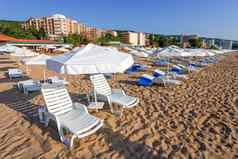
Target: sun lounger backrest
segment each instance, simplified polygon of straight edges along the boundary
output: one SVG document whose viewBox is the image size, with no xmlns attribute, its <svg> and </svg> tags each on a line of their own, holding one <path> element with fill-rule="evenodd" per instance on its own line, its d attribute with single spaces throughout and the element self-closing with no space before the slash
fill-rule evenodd
<svg viewBox="0 0 238 159">
<path fill-rule="evenodd" d="M 90 76 L 90 79 L 93 85 L 96 92 L 100 94 L 106 95 L 107 96 L 111 94 L 111 89 L 108 83 L 105 78 L 102 74 L 97 74 L 99 75 L 94 75 Z"/>
<path fill-rule="evenodd" d="M 62 84 L 43 84 L 41 88 L 42 93 L 44 98 L 45 103 L 49 112 L 57 116 L 70 111 L 74 108 L 73 107 L 72 101 L 69 95 L 67 90 L 66 90 Z"/>
</svg>

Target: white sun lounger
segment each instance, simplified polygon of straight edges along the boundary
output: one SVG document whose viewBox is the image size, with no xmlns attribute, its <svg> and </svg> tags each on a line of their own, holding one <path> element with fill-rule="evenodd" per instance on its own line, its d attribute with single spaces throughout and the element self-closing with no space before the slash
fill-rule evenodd
<svg viewBox="0 0 238 159">
<path fill-rule="evenodd" d="M 171 79 L 165 76 L 161 77 L 157 77 L 154 82 L 154 83 L 159 84 L 163 84 L 164 86 L 169 85 L 180 85 L 183 83 L 181 81 L 177 80 Z"/>
<path fill-rule="evenodd" d="M 165 72 L 158 69 L 156 69 L 155 71 L 154 69 L 153 75 L 156 77 L 162 77 L 166 76 L 170 79 L 174 79 L 172 80 L 179 79 L 188 79 L 188 77 L 187 76 L 183 74 L 179 74 L 176 72 L 171 72 L 171 71 L 167 73 L 165 73 Z"/>
<path fill-rule="evenodd" d="M 28 94 L 30 92 L 36 91 L 40 91 L 41 85 L 39 81 L 27 80 L 25 81 L 21 81 L 17 83 L 17 86 L 19 90 L 24 92 L 24 94 Z"/>
<path fill-rule="evenodd" d="M 8 69 L 8 75 L 10 79 L 14 78 L 18 78 L 23 77 L 23 71 L 19 69 Z"/>
<path fill-rule="evenodd" d="M 168 76 L 173 79 L 182 79 L 187 80 L 188 78 L 188 76 L 183 74 L 179 74 L 175 72 L 168 72 L 167 75 Z"/>
<path fill-rule="evenodd" d="M 128 96 L 126 95 L 122 89 L 111 89 L 108 83 L 105 78 L 102 74 L 97 74 L 99 75 L 94 75 L 90 76 L 90 79 L 93 85 L 96 96 L 100 95 L 104 97 L 103 99 L 105 99 L 109 104 L 112 112 L 113 112 L 112 103 L 116 103 L 123 106 L 123 108 L 131 108 L 135 106 L 139 103 L 139 99 L 134 97 Z"/>
<path fill-rule="evenodd" d="M 89 114 L 85 106 L 79 103 L 72 103 L 71 99 L 67 91 L 62 84 L 43 84 L 41 88 L 41 89 L 47 109 L 45 112 L 45 125 L 48 126 L 49 119 L 50 120 L 52 120 L 56 121 L 58 130 L 60 136 L 60 140 L 64 143 L 68 141 L 64 139 L 63 127 L 64 128 L 70 131 L 73 135 L 70 141 L 70 146 L 71 148 L 73 146 L 73 142 L 76 137 L 78 138 L 82 138 L 91 134 L 95 132 L 103 126 L 103 121 Z"/>
<path fill-rule="evenodd" d="M 56 76 L 52 76 L 54 77 L 48 77 L 48 79 L 51 83 L 62 84 L 66 85 L 70 83 L 69 82 L 64 80 L 65 79 L 62 79 Z"/>
<path fill-rule="evenodd" d="M 198 68 L 196 68 L 192 66 L 185 66 L 181 64 L 179 64 L 177 65 L 186 71 L 189 72 L 195 72 L 201 70 Z"/>
</svg>

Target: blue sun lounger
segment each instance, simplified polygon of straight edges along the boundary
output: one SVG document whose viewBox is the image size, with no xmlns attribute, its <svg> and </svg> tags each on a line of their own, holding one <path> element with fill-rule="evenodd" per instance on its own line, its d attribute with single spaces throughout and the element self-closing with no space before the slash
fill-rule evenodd
<svg viewBox="0 0 238 159">
<path fill-rule="evenodd" d="M 178 74 L 184 74 L 185 70 L 184 72 L 184 69 L 176 65 L 175 65 L 171 67 L 170 72 L 176 72 Z"/>
<path fill-rule="evenodd" d="M 143 75 L 138 78 L 137 83 L 140 86 L 150 86 L 154 84 L 154 83 L 159 84 L 163 84 L 164 86 L 169 84 L 170 86 L 170 84 L 179 85 L 183 82 L 180 81 L 175 79 L 171 79 L 169 78 L 165 75 L 160 74 L 159 77 L 157 73 L 157 77 L 146 74 Z M 160 70 L 155 71 L 157 70 L 155 70 L 153 74 L 156 72 L 158 73 Z M 163 72 L 162 70 L 161 72 Z"/>
<path fill-rule="evenodd" d="M 170 63 L 166 60 L 162 59 L 158 60 L 157 60 L 153 62 L 154 65 L 161 66 L 166 66 Z"/>
<path fill-rule="evenodd" d="M 154 69 L 153 76 L 156 77 L 165 76 L 166 74 L 166 73 L 158 69 L 156 69 L 155 71 Z"/>
<path fill-rule="evenodd" d="M 137 81 L 138 85 L 141 86 L 151 86 L 153 83 L 156 77 L 146 74 L 145 74 L 141 76 L 140 76 L 138 80 Z"/>
<path fill-rule="evenodd" d="M 135 64 L 133 65 L 128 69 L 127 69 L 126 73 L 131 74 L 135 72 L 139 72 L 140 71 L 145 70 L 146 66 L 139 64 Z"/>
<path fill-rule="evenodd" d="M 174 80 L 179 79 L 187 79 L 189 78 L 185 75 L 180 73 L 181 72 L 172 71 L 165 73 L 165 72 L 158 69 L 156 69 L 155 71 L 154 69 L 153 76 L 157 78 L 159 77 L 163 77 L 167 76 L 167 78 L 162 78 L 165 79 L 176 79 Z"/>
</svg>

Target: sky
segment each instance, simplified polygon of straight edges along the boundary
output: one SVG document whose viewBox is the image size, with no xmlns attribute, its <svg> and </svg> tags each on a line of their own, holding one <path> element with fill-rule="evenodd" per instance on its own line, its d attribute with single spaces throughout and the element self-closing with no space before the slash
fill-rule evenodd
<svg viewBox="0 0 238 159">
<path fill-rule="evenodd" d="M 222 38 L 234 40 L 238 40 L 238 0 L 0 0 L 0 19 L 13 20 L 19 20 L 23 21 L 30 17 L 30 16 L 35 17 L 49 16 L 58 13 L 85 23 L 90 26 L 95 26 L 99 28 L 130 30 L 153 33 L 174 35 L 175 34 L 197 34 L 200 36 Z"/>
</svg>

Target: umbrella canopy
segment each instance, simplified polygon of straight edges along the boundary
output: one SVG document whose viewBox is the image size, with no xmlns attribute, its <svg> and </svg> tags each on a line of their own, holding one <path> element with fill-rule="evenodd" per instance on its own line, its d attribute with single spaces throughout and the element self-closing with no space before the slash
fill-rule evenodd
<svg viewBox="0 0 238 159">
<path fill-rule="evenodd" d="M 112 49 L 99 46 L 92 44 L 88 44 L 87 46 L 80 48 L 75 49 L 72 51 L 63 55 L 56 56 L 52 58 L 47 60 L 47 68 L 58 73 L 75 75 L 80 74 L 86 74 L 107 73 L 122 73 L 127 69 L 133 65 L 134 61 L 131 55 L 123 53 L 120 52 Z"/>
<path fill-rule="evenodd" d="M 18 50 L 18 47 L 9 45 L 4 45 L 0 47 L 0 51 L 11 53 L 9 52 L 14 52 L 17 48 Z"/>
<path fill-rule="evenodd" d="M 204 49 L 187 49 L 185 50 L 191 54 L 191 56 L 199 56 L 201 57 L 206 56 L 212 56 L 216 55 L 212 52 L 208 50 Z"/>
<path fill-rule="evenodd" d="M 58 48 L 53 51 L 67 52 L 69 51 L 69 49 L 63 48 Z"/>
<path fill-rule="evenodd" d="M 170 47 L 167 47 L 161 50 L 157 53 L 157 56 L 170 57 L 185 57 L 190 56 L 192 55 L 188 52 L 184 50 L 173 46 L 168 46 Z"/>
<path fill-rule="evenodd" d="M 26 65 L 46 65 L 47 58 L 48 59 L 49 59 L 52 57 L 47 55 L 42 54 L 34 57 L 22 59 L 21 62 Z"/>
<path fill-rule="evenodd" d="M 136 50 L 131 48 L 125 47 L 124 49 L 128 50 L 129 53 L 136 56 L 141 57 L 149 57 L 147 56 L 149 55 L 144 52 Z"/>
<path fill-rule="evenodd" d="M 34 52 L 32 52 L 32 51 L 25 48 L 16 48 L 14 52 L 14 53 L 9 54 L 12 56 L 21 57 L 28 57 L 40 55 L 38 53 Z"/>
</svg>

